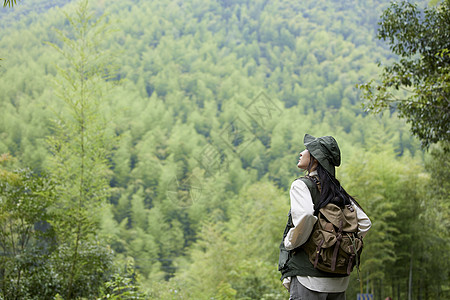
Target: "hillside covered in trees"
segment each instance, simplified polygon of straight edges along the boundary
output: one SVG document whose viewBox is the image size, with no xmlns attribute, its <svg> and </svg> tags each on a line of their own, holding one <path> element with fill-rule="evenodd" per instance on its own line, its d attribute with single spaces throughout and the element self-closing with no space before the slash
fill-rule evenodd
<svg viewBox="0 0 450 300">
<path fill-rule="evenodd" d="M 233 0 L 146 1 L 132 0 L 91 1 L 87 7 L 75 1 L 23 0 L 0 10 L 0 137 L 0 215 L 1 235 L 0 295 L 6 299 L 20 298 L 51 299 L 58 293 L 63 299 L 128 295 L 153 299 L 287 299 L 277 271 L 278 249 L 289 208 L 289 186 L 301 174 L 296 165 L 304 134 L 335 136 L 342 151 L 342 165 L 336 175 L 348 192 L 356 198 L 374 223 L 366 239 L 361 266 L 362 288 L 380 298 L 406 299 L 411 292 L 416 299 L 444 299 L 449 296 L 449 270 L 448 161 L 424 152 L 394 109 L 381 115 L 366 115 L 356 86 L 379 74 L 378 64 L 397 60 L 385 45 L 376 39 L 377 22 L 388 1 L 307 0 L 303 1 Z M 346 297 L 353 300 L 361 288 L 355 271 Z"/>
</svg>

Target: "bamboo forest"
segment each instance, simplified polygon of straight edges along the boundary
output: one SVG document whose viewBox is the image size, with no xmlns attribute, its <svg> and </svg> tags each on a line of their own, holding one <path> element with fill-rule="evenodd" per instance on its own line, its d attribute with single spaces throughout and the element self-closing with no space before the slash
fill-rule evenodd
<svg viewBox="0 0 450 300">
<path fill-rule="evenodd" d="M 373 300 L 396 299 L 450 299 L 449 135 L 450 51 L 450 1 L 326 0 L 73 0 L 5 0 L 0 15 L 0 299 L 289 299 L 289 292 L 283 287 L 278 269 L 279 248 L 290 207 L 289 193 L 292 182 L 306 173 L 296 167 L 305 134 L 335 137 L 343 160 L 335 175 L 347 192 L 357 200 L 373 224 L 365 239 L 359 270 L 351 273 L 346 299 L 357 300 L 357 294 L 370 294 Z M 415 106 L 420 112 L 408 106 L 416 101 L 437 101 Z M 430 73 L 406 71 L 397 66 L 413 67 Z"/>
</svg>

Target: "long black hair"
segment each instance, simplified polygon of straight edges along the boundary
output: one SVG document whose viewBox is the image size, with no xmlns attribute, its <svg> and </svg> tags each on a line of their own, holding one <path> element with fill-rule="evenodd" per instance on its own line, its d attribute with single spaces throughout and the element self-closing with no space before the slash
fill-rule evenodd
<svg viewBox="0 0 450 300">
<path fill-rule="evenodd" d="M 355 199 L 345 191 L 345 189 L 341 186 L 340 182 L 323 167 L 319 163 L 316 170 L 317 171 L 321 188 L 319 205 L 314 207 L 314 215 L 317 216 L 321 208 L 326 206 L 327 204 L 332 203 L 342 208 L 347 205 L 354 203 L 361 208 Z"/>
</svg>

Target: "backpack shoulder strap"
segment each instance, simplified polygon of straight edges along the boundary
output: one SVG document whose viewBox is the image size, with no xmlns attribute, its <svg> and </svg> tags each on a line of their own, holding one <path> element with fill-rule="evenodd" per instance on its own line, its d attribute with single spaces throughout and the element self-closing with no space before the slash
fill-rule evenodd
<svg viewBox="0 0 450 300">
<path fill-rule="evenodd" d="M 298 178 L 298 180 L 302 180 L 307 186 L 310 192 L 313 202 L 315 208 L 319 203 L 320 199 L 320 183 L 317 177 L 315 176 L 304 176 L 306 177 L 302 177 Z"/>
</svg>

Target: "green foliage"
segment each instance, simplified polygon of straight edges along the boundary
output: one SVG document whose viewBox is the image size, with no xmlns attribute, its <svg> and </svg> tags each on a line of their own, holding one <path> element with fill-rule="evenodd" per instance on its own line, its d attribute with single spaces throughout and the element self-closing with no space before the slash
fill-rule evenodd
<svg viewBox="0 0 450 300">
<path fill-rule="evenodd" d="M 73 260 L 73 251 L 63 240 L 54 226 L 63 217 L 55 212 L 54 208 L 58 203 L 55 191 L 55 182 L 46 176 L 37 175 L 26 169 L 22 169 L 11 171 L 0 169 L 0 225 L 1 229 L 0 240 L 1 253 L 0 268 L 0 290 L 2 299 L 52 299 L 56 293 L 64 294 L 67 286 L 68 272 Z M 74 298 L 85 295 L 96 295 L 106 279 L 112 263 L 111 251 L 96 240 L 79 242 L 78 258 L 84 265 L 78 273 L 74 283 L 77 287 L 72 297 Z"/>
<path fill-rule="evenodd" d="M 5 299 L 33 299 L 35 290 L 42 290 L 44 295 L 46 290 L 55 283 L 47 262 L 54 248 L 55 233 L 48 224 L 54 216 L 49 209 L 55 201 L 54 184 L 47 176 L 40 176 L 27 169 L 22 169 L 10 171 L 0 168 L 0 245 L 1 249 L 0 268 L 0 298 Z M 3 155 L 0 163 L 4 164 L 7 157 Z"/>
<path fill-rule="evenodd" d="M 147 299 L 147 296 L 140 289 L 138 282 L 139 281 L 138 274 L 135 273 L 133 260 L 131 259 L 127 261 L 127 262 L 123 272 L 116 273 L 112 275 L 110 280 L 105 283 L 105 291 L 103 291 L 103 295 L 97 300 L 104 299 Z"/>
<path fill-rule="evenodd" d="M 91 238 L 89 240 L 85 238 L 78 242 L 78 246 L 76 249 L 76 257 L 74 250 L 74 245 L 66 242 L 59 243 L 58 247 L 53 253 L 48 263 L 52 269 L 51 270 L 54 275 L 58 280 L 58 286 L 49 288 L 49 293 L 53 293 L 57 292 L 66 299 L 77 299 L 85 297 L 96 297 L 104 287 L 111 273 L 113 265 L 113 256 L 110 248 L 103 244 L 103 240 Z M 35 292 L 39 298 L 41 294 L 37 288 Z M 72 284 L 72 290 L 70 290 Z"/>
<path fill-rule="evenodd" d="M 271 295 L 275 298 L 283 296 L 283 291 L 279 289 L 279 275 L 276 269 L 281 228 L 289 208 L 287 201 L 283 201 L 279 191 L 266 181 L 252 185 L 245 189 L 230 202 L 230 221 L 217 223 L 209 221 L 204 222 L 199 240 L 193 248 L 191 256 L 192 263 L 182 266 L 182 272 L 173 279 L 174 283 L 182 284 L 190 292 L 189 297 L 197 299 L 208 299 L 212 297 L 219 299 L 262 299 Z M 198 280 L 204 278 L 209 280 Z"/>
<path fill-rule="evenodd" d="M 426 161 L 426 168 L 430 173 L 429 189 L 427 189 L 427 196 L 422 206 L 428 208 L 423 212 L 422 223 L 426 225 L 425 235 L 427 237 L 422 245 L 425 255 L 422 256 L 418 266 L 424 281 L 430 283 L 426 288 L 431 297 L 437 298 L 442 297 L 442 298 L 449 297 L 450 292 L 447 283 L 450 276 L 449 271 L 450 267 L 449 264 L 448 253 L 450 253 L 450 232 L 449 234 L 450 226 L 449 221 L 450 211 L 450 207 L 448 202 L 450 178 L 450 161 L 446 151 L 438 147 L 431 147 L 429 156 Z M 438 274 L 438 280 L 431 276 L 434 272 Z M 427 247 L 427 243 L 434 245 L 431 249 Z M 439 256 L 443 258 L 440 260 L 433 259 Z"/>
<path fill-rule="evenodd" d="M 399 116 L 406 119 L 411 125 L 411 132 L 421 140 L 424 147 L 428 147 L 431 143 L 444 142 L 448 143 L 450 139 L 450 112 L 449 108 L 450 82 L 450 51 L 448 42 L 450 35 L 450 25 L 448 21 L 450 17 L 450 1 L 444 0 L 439 5 L 424 9 L 422 13 L 415 4 L 404 1 L 392 3 L 390 7 L 383 12 L 378 31 L 378 38 L 387 41 L 393 53 L 399 56 L 400 60 L 384 67 L 381 77 L 381 83 L 370 82 L 359 86 L 364 92 L 364 98 L 368 100 L 366 110 L 377 112 L 388 107 L 396 107 L 400 113 Z M 448 151 L 448 146 L 444 149 Z"/>
</svg>

